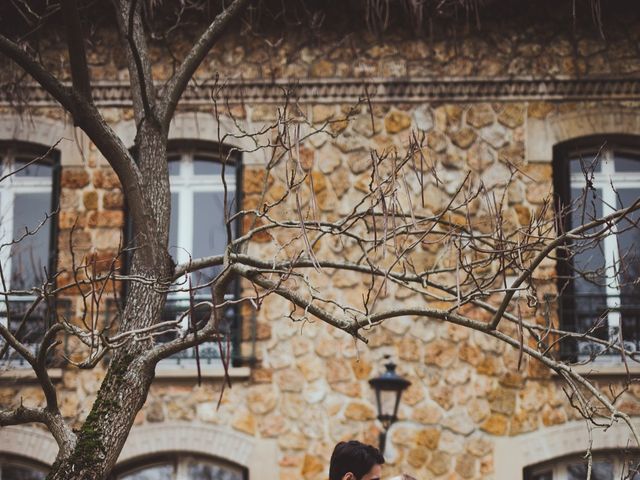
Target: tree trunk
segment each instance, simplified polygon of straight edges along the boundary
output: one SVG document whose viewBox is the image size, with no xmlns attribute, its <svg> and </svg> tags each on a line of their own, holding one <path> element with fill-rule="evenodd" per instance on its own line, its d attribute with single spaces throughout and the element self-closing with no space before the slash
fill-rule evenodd
<svg viewBox="0 0 640 480">
<path fill-rule="evenodd" d="M 150 340 L 131 341 L 115 352 L 90 413 L 79 432 L 75 449 L 65 458 L 58 457 L 48 477 L 52 480 L 95 480 L 107 478 L 116 462 L 129 433 L 138 412 L 143 406 L 153 379 L 155 365 L 143 362 L 142 355 L 150 348 Z M 144 225 L 133 225 L 133 255 L 130 274 L 153 280 L 149 282 L 130 282 L 120 332 L 152 326 L 160 318 L 166 299 L 166 292 L 159 291 L 159 287 L 170 277 L 173 268 L 167 249 L 169 230 L 170 200 L 169 180 L 166 159 L 166 135 L 155 123 L 143 121 L 137 138 L 138 163 L 144 178 L 143 193 L 144 205 L 129 205 L 129 208 L 143 209 L 145 216 Z"/>
</svg>

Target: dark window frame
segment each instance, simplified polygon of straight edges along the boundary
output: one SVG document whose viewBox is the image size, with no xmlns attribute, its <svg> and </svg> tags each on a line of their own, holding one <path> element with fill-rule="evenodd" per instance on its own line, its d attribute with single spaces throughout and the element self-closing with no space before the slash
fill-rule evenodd
<svg viewBox="0 0 640 480">
<path fill-rule="evenodd" d="M 242 155 L 240 151 L 231 146 L 212 141 L 185 138 L 169 140 L 167 147 L 167 159 L 173 156 L 181 157 L 185 154 L 200 155 L 210 158 L 212 162 L 223 164 L 226 158 L 226 164 L 235 167 L 235 191 L 233 195 L 234 205 L 233 211 L 237 212 L 242 208 L 244 197 L 243 186 L 244 167 Z M 243 339 L 243 330 L 245 320 L 241 314 L 241 309 L 239 305 L 232 305 L 235 319 L 233 327 L 234 331 L 231 337 L 231 365 L 235 367 L 253 364 L 254 360 L 253 356 L 246 357 L 241 354 L 241 346 Z M 129 206 L 125 203 L 124 211 L 125 217 L 124 237 L 129 245 L 133 236 L 133 229 L 129 212 Z M 232 293 L 236 298 L 240 298 L 241 290 L 240 279 L 234 279 Z M 239 218 L 235 223 L 234 236 L 239 237 L 242 233 L 242 222 Z M 129 271 L 131 259 L 129 255 L 124 255 L 123 271 Z M 124 282 L 121 295 L 124 301 L 127 291 L 127 282 Z M 135 147 L 132 151 L 135 158 Z"/>
<path fill-rule="evenodd" d="M 523 468 L 522 475 L 523 480 L 534 480 L 535 476 L 550 473 L 553 480 L 553 472 L 556 467 L 571 464 L 578 464 L 582 461 L 586 461 L 583 454 L 574 453 L 551 458 L 539 463 L 528 465 Z M 616 469 L 620 468 L 622 464 L 627 463 L 630 459 L 635 462 L 640 461 L 640 450 L 634 448 L 624 449 L 613 449 L 607 448 L 593 451 L 594 462 L 606 460 L 611 460 L 614 466 L 614 480 L 620 479 L 615 474 Z"/>
<path fill-rule="evenodd" d="M 48 473 L 50 469 L 50 466 L 40 461 L 30 458 L 7 453 L 0 451 L 0 469 L 5 465 L 14 465 L 25 468 L 33 470 L 39 473 L 43 473 L 45 477 Z"/>
<path fill-rule="evenodd" d="M 43 157 L 37 162 L 51 167 L 51 199 L 49 212 L 52 217 L 48 220 L 51 225 L 49 235 L 47 264 L 49 280 L 55 279 L 58 271 L 59 235 L 60 231 L 58 210 L 60 205 L 61 189 L 61 174 L 62 170 L 61 159 L 61 154 L 58 149 L 31 142 L 19 141 L 0 141 L 0 163 L 4 164 L 7 156 L 23 156 L 33 159 Z M 45 317 L 46 321 L 43 330 L 51 326 L 53 315 L 51 309 L 55 312 L 58 308 L 58 302 L 55 298 L 52 303 L 47 303 L 45 307 L 48 313 Z M 17 360 L 17 366 L 26 366 L 24 359 Z M 9 272 L 10 277 L 13 272 Z"/>
<path fill-rule="evenodd" d="M 558 232 L 564 232 L 572 228 L 570 215 L 565 214 L 565 209 L 571 204 L 571 185 L 570 160 L 582 154 L 586 162 L 592 160 L 597 152 L 605 148 L 619 154 L 636 157 L 640 163 L 640 136 L 623 134 L 603 134 L 580 137 L 556 144 L 553 149 L 552 172 L 554 192 L 554 203 L 556 214 L 556 227 Z M 557 286 L 560 297 L 557 303 L 560 317 L 560 326 L 566 325 L 566 315 L 576 311 L 576 294 L 573 282 L 570 278 L 572 271 L 571 263 L 566 257 L 566 251 L 561 248 L 558 253 L 557 271 L 558 275 Z M 570 361 L 578 361 L 578 350 L 577 343 L 573 340 L 568 339 L 560 343 L 560 357 Z"/>
<path fill-rule="evenodd" d="M 223 467 L 228 467 L 240 471 L 244 480 L 249 480 L 249 471 L 247 467 L 240 465 L 228 460 L 195 452 L 182 450 L 166 452 L 137 457 L 118 464 L 114 469 L 112 474 L 107 478 L 110 480 L 117 480 L 118 476 L 134 473 L 139 470 L 156 465 L 167 464 L 172 464 L 175 472 L 179 462 L 189 458 L 206 462 L 217 464 Z"/>
<path fill-rule="evenodd" d="M 50 211 L 53 215 L 51 221 L 52 227 L 50 233 L 48 267 L 50 276 L 54 275 L 57 271 L 58 249 L 58 236 L 60 231 L 58 223 L 58 218 L 57 211 L 60 205 L 61 187 L 61 158 L 60 151 L 56 149 L 52 149 L 32 142 L 10 141 L 2 141 L 0 144 L 0 161 L 4 162 L 6 156 L 8 151 L 13 151 L 17 152 L 21 155 L 34 156 L 32 158 L 45 157 L 37 163 L 44 163 L 52 167 L 52 173 L 51 198 Z"/>
</svg>

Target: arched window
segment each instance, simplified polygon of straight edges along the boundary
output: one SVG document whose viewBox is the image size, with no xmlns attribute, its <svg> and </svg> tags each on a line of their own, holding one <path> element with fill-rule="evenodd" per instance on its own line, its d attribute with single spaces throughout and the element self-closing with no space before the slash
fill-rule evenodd
<svg viewBox="0 0 640 480">
<path fill-rule="evenodd" d="M 115 476 L 115 480 L 248 480 L 246 469 L 230 464 L 217 462 L 207 458 L 180 454 L 160 457 L 141 464 L 127 467 Z"/>
<path fill-rule="evenodd" d="M 640 473 L 638 473 L 638 457 L 631 455 L 626 456 L 612 452 L 598 452 L 593 455 L 591 470 L 591 480 L 640 480 Z M 587 478 L 588 462 L 582 457 L 571 457 L 549 461 L 543 464 L 525 468 L 524 480 L 583 480 Z"/>
<path fill-rule="evenodd" d="M 0 480 L 43 480 L 46 478 L 47 472 L 45 468 L 19 458 L 7 457 L 0 455 Z"/>
<path fill-rule="evenodd" d="M 572 245 L 572 255 L 559 264 L 561 311 L 561 325 L 566 329 L 595 336 L 604 340 L 617 341 L 622 337 L 628 350 L 640 350 L 640 288 L 637 281 L 640 271 L 640 231 L 636 223 L 640 217 L 640 213 L 634 212 L 616 226 L 610 234 L 599 240 L 575 240 Z M 640 197 L 640 148 L 634 148 L 632 138 L 590 138 L 561 145 L 554 152 L 554 180 L 559 208 L 563 214 L 562 228 L 571 229 L 630 205 Z M 597 357 L 599 361 L 617 358 L 601 344 L 587 341 L 564 341 L 564 355 L 581 360 Z"/>
<path fill-rule="evenodd" d="M 187 262 L 192 258 L 196 258 L 224 253 L 227 242 L 227 232 L 225 224 L 225 184 L 222 177 L 223 159 L 219 159 L 216 153 L 193 149 L 182 149 L 168 157 L 171 192 L 170 252 L 177 264 Z M 226 196 L 226 216 L 233 215 L 236 211 L 236 171 L 235 156 L 225 164 Z M 219 267 L 210 267 L 196 273 L 194 280 L 199 285 L 204 285 L 213 280 L 219 271 Z"/>
<path fill-rule="evenodd" d="M 57 209 L 59 193 L 59 163 L 56 153 L 30 144 L 0 144 L 0 263 L 3 275 L 3 290 L 10 291 L 9 302 L 0 301 L 0 320 L 23 342 L 35 346 L 42 337 L 49 315 L 47 302 L 43 302 L 25 318 L 34 299 L 28 292 L 34 288 L 40 288 L 53 277 L 55 271 L 57 226 L 56 217 L 50 217 Z M 11 362 L 19 364 L 22 360 L 9 350 L 7 354 Z"/>
<path fill-rule="evenodd" d="M 179 264 L 195 259 L 224 253 L 229 233 L 233 237 L 237 236 L 238 223 L 227 226 L 227 221 L 237 210 L 241 167 L 239 155 L 206 142 L 175 142 L 169 145 L 170 153 L 168 157 L 171 194 L 171 216 L 169 250 L 175 262 Z M 163 320 L 172 320 L 182 315 L 190 307 L 189 286 L 194 287 L 194 302 L 211 299 L 211 283 L 220 272 L 220 267 L 210 267 L 191 274 L 190 285 L 185 278 L 177 281 L 168 297 Z M 222 329 L 227 331 L 229 342 L 203 344 L 199 347 L 198 356 L 204 363 L 217 362 L 221 354 L 237 358 L 240 329 L 240 321 L 237 306 L 230 304 L 221 323 Z M 195 349 L 189 349 L 173 356 L 162 364 L 160 368 L 171 363 L 189 366 L 195 359 Z M 183 317 L 183 328 L 187 327 L 189 321 L 198 322 L 209 316 L 209 309 L 203 306 L 191 314 L 193 318 Z M 230 301 L 238 296 L 238 283 L 233 281 L 225 298 Z M 161 339 L 166 341 L 176 337 L 177 333 L 169 333 Z M 228 344 L 232 350 L 227 353 Z"/>
</svg>

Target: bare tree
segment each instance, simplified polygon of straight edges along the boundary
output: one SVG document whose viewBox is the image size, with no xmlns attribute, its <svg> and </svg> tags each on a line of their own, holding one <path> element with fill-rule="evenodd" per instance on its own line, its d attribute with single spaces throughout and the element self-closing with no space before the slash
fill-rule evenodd
<svg viewBox="0 0 640 480">
<path fill-rule="evenodd" d="M 224 308 L 231 303 L 246 304 L 258 309 L 268 296 L 279 296 L 290 304 L 289 316 L 296 323 L 318 319 L 366 343 L 369 330 L 399 317 L 426 318 L 476 330 L 519 351 L 522 365 L 530 358 L 557 372 L 566 382 L 568 395 L 581 414 L 598 426 L 625 421 L 640 447 L 640 436 L 628 415 L 618 409 L 610 396 L 577 372 L 558 354 L 561 343 L 573 340 L 602 346 L 595 352 L 616 351 L 627 361 L 637 361 L 637 354 L 616 336 L 594 336 L 591 331 L 564 331 L 550 311 L 547 294 L 557 298 L 554 267 L 559 256 L 569 265 L 577 255 L 598 245 L 613 233 L 635 227 L 640 198 L 605 216 L 584 213 L 581 223 L 565 230 L 550 198 L 524 224 L 513 218 L 504 199 L 511 179 L 488 186 L 472 172 L 454 183 L 441 179 L 423 139 L 416 133 L 408 140 L 405 151 L 371 151 L 365 162 L 370 181 L 357 187 L 360 194 L 338 218 L 322 215 L 327 199 L 322 177 L 300 151 L 312 135 L 337 135 L 350 115 L 319 125 L 309 122 L 295 106 L 295 94 L 285 93 L 275 121 L 258 132 L 246 132 L 238 122 L 234 139 L 243 137 L 268 154 L 260 200 L 233 213 L 231 195 L 225 195 L 226 245 L 225 253 L 174 264 L 169 254 L 170 196 L 167 150 L 169 124 L 184 92 L 207 53 L 248 6 L 250 0 L 232 0 L 214 18 L 178 63 L 170 80 L 160 85 L 152 75 L 149 43 L 153 32 L 146 23 L 154 2 L 112 0 L 122 49 L 127 59 L 136 127 L 135 157 L 113 131 L 93 101 L 81 16 L 87 7 L 74 0 L 62 0 L 59 5 L 66 22 L 70 86 L 55 78 L 34 56 L 23 38 L 0 35 L 0 52 L 16 64 L 54 98 L 97 147 L 117 175 L 126 198 L 133 226 L 132 243 L 120 248 L 131 256 L 129 271 L 121 273 L 116 261 L 97 269 L 95 262 L 74 258 L 68 269 L 73 275 L 72 283 L 57 282 L 52 276 L 26 290 L 7 290 L 3 279 L 3 296 L 8 305 L 10 296 L 28 293 L 37 298 L 21 320 L 0 328 L 5 350 L 10 347 L 32 367 L 47 398 L 44 408 L 21 407 L 0 411 L 0 426 L 37 422 L 47 427 L 61 447 L 49 479 L 101 479 L 111 472 L 138 412 L 145 401 L 158 361 L 178 352 L 221 337 L 220 324 Z M 108 368 L 92 410 L 77 432 L 60 415 L 57 391 L 47 373 L 47 359 L 63 332 L 83 345 L 84 358 L 72 361 L 80 368 L 91 368 L 108 358 Z M 20 333 L 29 315 L 67 289 L 82 290 L 85 308 L 81 322 L 73 322 L 59 314 L 45 331 L 35 352 L 27 346 Z M 205 322 L 192 322 L 186 331 L 180 328 L 181 320 L 161 321 L 168 291 L 189 291 L 192 300 L 183 317 L 204 306 L 211 311 Z M 123 310 L 105 325 L 92 309 L 117 289 L 114 284 L 128 283 Z M 625 260 L 621 257 L 617 271 L 575 269 L 565 272 L 565 278 L 597 278 L 603 283 L 618 277 Z M 355 296 L 337 295 L 331 279 L 341 274 L 364 286 Z M 216 276 L 202 284 L 192 284 L 190 274 L 216 266 Z M 236 277 L 243 280 L 242 296 L 232 299 L 224 298 L 229 285 Z M 447 181 L 447 197 L 436 206 L 430 196 Z M 253 247 L 256 237 L 268 235 L 272 242 L 258 254 Z M 404 291 L 406 300 L 402 305 L 389 301 L 389 292 Z M 211 300 L 197 303 L 193 292 L 211 289 Z M 565 205 L 560 217 L 581 210 L 583 203 Z M 1 247 L 10 248 L 37 232 L 29 231 Z M 174 339 L 163 343 L 157 338 L 169 332 L 181 333 Z M 510 165 L 512 179 L 525 175 L 516 165 Z M 238 222 L 245 227 L 239 236 L 233 236 L 232 225 Z M 367 111 L 366 95 L 354 111 Z M 214 139 L 221 145 L 231 143 L 226 135 Z M 223 166 L 235 151 L 223 154 Z M 213 95 L 213 108 L 217 115 L 217 97 Z M 377 128 L 372 114 L 371 129 Z"/>
</svg>

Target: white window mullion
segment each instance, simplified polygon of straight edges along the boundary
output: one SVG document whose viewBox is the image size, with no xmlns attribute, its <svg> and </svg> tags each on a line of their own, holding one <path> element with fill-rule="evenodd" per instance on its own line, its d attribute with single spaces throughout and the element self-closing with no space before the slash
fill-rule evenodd
<svg viewBox="0 0 640 480">
<path fill-rule="evenodd" d="M 178 203 L 177 216 L 178 216 L 176 237 L 177 241 L 176 258 L 177 263 L 183 263 L 187 262 L 191 259 L 193 240 L 193 195 L 191 191 L 190 179 L 193 175 L 193 165 L 191 161 L 191 157 L 187 155 L 183 155 L 180 160 L 180 174 L 173 178 L 172 192 L 176 194 L 178 199 Z M 186 290 L 188 286 L 186 277 L 182 277 L 175 282 L 179 288 L 186 291 L 178 292 L 172 295 L 173 298 L 181 303 L 187 300 L 188 296 Z M 188 317 L 182 318 L 181 327 L 185 330 L 188 326 Z"/>
<path fill-rule="evenodd" d="M 193 252 L 194 210 L 194 201 L 192 189 L 193 167 L 193 163 L 190 156 L 181 164 L 181 174 L 180 178 L 182 185 L 180 197 L 179 216 L 179 227 L 178 238 L 179 244 L 185 257 L 184 261 L 188 261 Z"/>
<path fill-rule="evenodd" d="M 617 341 L 620 324 L 620 289 L 618 277 L 619 257 L 617 237 L 617 225 L 612 225 L 610 232 L 604 239 L 603 243 L 605 258 L 605 269 L 607 304 L 609 310 L 608 317 L 609 341 L 613 342 Z M 613 152 L 607 149 L 604 153 L 604 161 L 602 165 L 604 180 L 602 187 L 603 203 L 603 216 L 609 215 L 615 212 L 618 202 L 617 196 L 613 186 L 615 174 Z"/>
<path fill-rule="evenodd" d="M 188 262 L 191 254 L 193 238 L 193 197 L 187 186 L 183 186 L 176 190 L 179 204 L 178 209 L 178 220 L 177 244 L 179 247 L 176 252 L 177 260 L 178 263 Z"/>
<path fill-rule="evenodd" d="M 175 480 L 189 480 L 188 473 L 188 468 L 187 461 L 189 457 L 180 457 L 177 461 L 175 476 Z"/>
<path fill-rule="evenodd" d="M 12 191 L 7 189 L 0 189 L 0 244 L 4 245 L 0 252 L 0 263 L 2 266 L 6 289 L 10 289 L 11 273 L 11 246 L 7 244 L 12 241 L 14 228 L 13 224 L 14 218 L 13 212 L 14 202 L 14 196 Z M 0 310 L 6 308 L 3 305 Z"/>
</svg>

